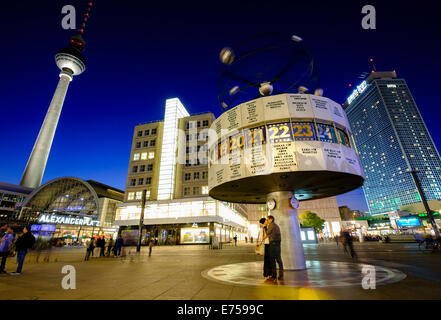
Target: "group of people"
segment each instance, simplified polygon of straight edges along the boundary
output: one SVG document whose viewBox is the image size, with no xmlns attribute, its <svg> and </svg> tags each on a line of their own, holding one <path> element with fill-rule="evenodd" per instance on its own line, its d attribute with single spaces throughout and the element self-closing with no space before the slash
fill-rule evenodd
<svg viewBox="0 0 441 320">
<path fill-rule="evenodd" d="M 23 227 L 23 232 L 20 236 L 16 237 L 12 228 L 6 224 L 0 228 L 0 255 L 1 259 L 0 268 L 0 274 L 7 274 L 5 269 L 6 263 L 7 258 L 11 255 L 16 256 L 17 262 L 17 268 L 15 272 L 9 273 L 12 275 L 21 275 L 25 258 L 28 251 L 30 249 L 34 246 L 35 242 L 35 238 L 30 231 L 30 226 Z"/>
<path fill-rule="evenodd" d="M 121 256 L 121 252 L 124 242 L 122 237 L 120 235 L 115 242 L 112 238 L 106 241 L 103 235 L 98 237 L 92 237 L 87 244 L 87 248 L 86 252 L 85 261 L 89 260 L 90 256 L 94 256 L 94 250 L 95 252 L 95 256 L 98 257 L 107 256 L 111 256 L 112 250 L 115 257 Z M 107 252 L 105 251 L 107 247 Z"/>
<path fill-rule="evenodd" d="M 270 215 L 266 218 L 262 218 L 259 220 L 260 226 L 259 235 L 257 241 L 258 245 L 264 245 L 264 260 L 263 275 L 266 281 L 272 281 L 283 280 L 284 277 L 283 264 L 281 257 L 281 234 L 279 226 L 275 222 L 274 217 Z M 279 273 L 277 276 L 277 267 L 278 266 Z"/>
</svg>

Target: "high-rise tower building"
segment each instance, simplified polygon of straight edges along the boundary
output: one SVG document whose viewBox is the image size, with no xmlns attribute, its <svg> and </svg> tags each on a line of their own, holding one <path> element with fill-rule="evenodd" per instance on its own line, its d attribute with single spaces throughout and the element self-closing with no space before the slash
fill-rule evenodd
<svg viewBox="0 0 441 320">
<path fill-rule="evenodd" d="M 363 188 L 368 207 L 371 215 L 386 213 L 395 210 L 404 205 L 418 202 L 422 200 L 410 172 L 415 171 L 418 179 L 421 183 L 424 195 L 429 200 L 441 198 L 441 158 L 404 79 L 398 79 L 395 72 L 372 72 L 353 92 L 344 104 L 366 177 Z"/>
<path fill-rule="evenodd" d="M 216 200 L 208 196 L 208 133 L 215 116 L 210 112 L 191 115 L 178 98 L 166 99 L 164 120 L 146 123 L 135 126 L 130 157 L 124 203 L 117 205 L 115 225 L 119 225 L 126 244 L 136 244 L 139 235 L 138 229 L 141 212 L 143 190 L 146 194 L 146 202 L 143 220 L 142 236 L 143 242 L 152 237 L 161 244 L 184 244 L 207 243 L 215 237 L 221 242 L 230 241 L 235 234 L 241 240 L 246 236 L 248 227 L 247 206 L 227 203 Z"/>
<path fill-rule="evenodd" d="M 55 60 L 58 67 L 61 71 L 59 75 L 60 78 L 53 97 L 28 161 L 21 180 L 20 185 L 30 188 L 35 188 L 40 186 L 43 176 L 55 133 L 65 99 L 69 84 L 73 80 L 73 76 L 81 74 L 86 69 L 86 62 L 82 54 L 85 44 L 82 35 L 93 3 L 91 0 L 88 5 L 88 9 L 84 17 L 83 23 L 77 34 L 71 37 L 69 46 L 58 51 L 55 56 Z"/>
</svg>

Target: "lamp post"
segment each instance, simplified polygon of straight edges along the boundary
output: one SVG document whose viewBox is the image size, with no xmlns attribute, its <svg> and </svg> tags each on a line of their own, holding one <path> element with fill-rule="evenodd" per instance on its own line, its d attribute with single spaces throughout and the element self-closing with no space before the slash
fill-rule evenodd
<svg viewBox="0 0 441 320">
<path fill-rule="evenodd" d="M 140 252 L 142 239 L 142 230 L 144 218 L 144 214 L 146 198 L 146 190 L 143 190 L 142 193 L 142 197 L 141 212 L 139 222 L 139 235 L 137 248 L 137 252 Z"/>
<path fill-rule="evenodd" d="M 440 235 L 438 228 L 434 219 L 432 211 L 429 206 L 425 196 L 422 189 L 421 184 L 419 180 L 415 170 L 410 170 L 410 172 L 414 181 L 421 199 L 429 218 L 432 226 L 432 230 L 434 231 L 436 237 L 438 238 Z"/>
</svg>

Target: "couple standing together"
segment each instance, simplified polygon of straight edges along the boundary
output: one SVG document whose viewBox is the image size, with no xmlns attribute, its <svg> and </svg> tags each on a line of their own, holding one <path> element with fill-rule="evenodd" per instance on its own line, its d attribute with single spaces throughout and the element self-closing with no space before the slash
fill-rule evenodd
<svg viewBox="0 0 441 320">
<path fill-rule="evenodd" d="M 263 271 L 265 279 L 269 281 L 283 280 L 283 263 L 281 257 L 281 235 L 279 226 L 274 222 L 274 217 L 270 215 L 266 218 L 261 218 L 259 221 L 260 224 L 259 239 L 258 238 L 260 244 L 264 243 L 264 269 Z M 276 262 L 279 268 L 279 275 L 277 278 L 277 271 Z"/>
</svg>

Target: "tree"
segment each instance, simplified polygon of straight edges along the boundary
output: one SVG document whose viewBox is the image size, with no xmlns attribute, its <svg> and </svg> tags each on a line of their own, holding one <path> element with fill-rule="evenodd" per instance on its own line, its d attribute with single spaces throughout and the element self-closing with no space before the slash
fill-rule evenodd
<svg viewBox="0 0 441 320">
<path fill-rule="evenodd" d="M 320 232 L 323 230 L 324 226 L 325 220 L 321 219 L 317 214 L 312 212 L 308 210 L 306 210 L 301 213 L 299 217 L 301 225 L 304 227 L 313 227 L 316 231 Z"/>
</svg>

